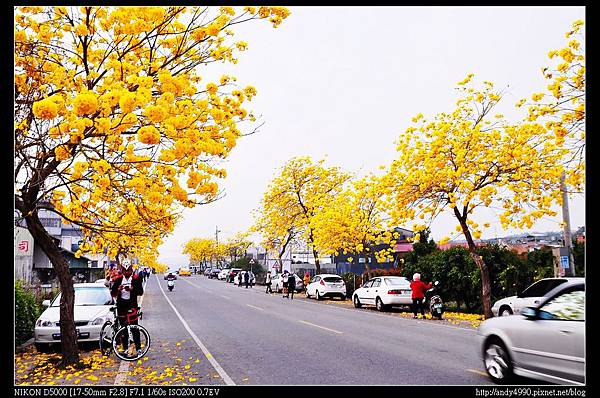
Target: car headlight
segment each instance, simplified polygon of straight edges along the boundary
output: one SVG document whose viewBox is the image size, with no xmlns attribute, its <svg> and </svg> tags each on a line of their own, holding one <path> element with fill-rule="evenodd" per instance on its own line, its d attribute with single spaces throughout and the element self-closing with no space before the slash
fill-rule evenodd
<svg viewBox="0 0 600 398">
<path fill-rule="evenodd" d="M 97 317 L 99 318 L 95 318 L 91 323 L 91 325 L 100 325 L 104 324 L 104 323 L 106 319 L 103 317 Z"/>
<path fill-rule="evenodd" d="M 36 326 L 39 327 L 49 327 L 53 326 L 53 322 L 49 320 L 38 319 L 36 323 Z"/>
</svg>

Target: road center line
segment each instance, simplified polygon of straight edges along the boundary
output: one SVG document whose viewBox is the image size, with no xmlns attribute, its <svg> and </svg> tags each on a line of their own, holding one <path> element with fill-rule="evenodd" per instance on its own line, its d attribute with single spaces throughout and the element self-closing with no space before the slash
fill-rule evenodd
<svg viewBox="0 0 600 398">
<path fill-rule="evenodd" d="M 328 328 L 311 323 L 306 321 L 300 320 L 299 322 L 312 326 L 326 330 L 339 334 L 343 334 L 343 332 Z"/>
<path fill-rule="evenodd" d="M 245 304 L 248 306 L 259 310 L 264 311 L 264 309 L 259 307 L 254 306 L 249 304 Z"/>
<path fill-rule="evenodd" d="M 117 376 L 115 379 L 114 385 L 123 385 L 127 381 L 127 377 L 129 369 L 130 363 L 129 361 L 121 361 L 118 372 Z M 145 294 L 143 294 L 138 304 L 139 307 L 141 307 Z M 148 282 L 148 278 L 143 287 L 144 293 L 146 293 L 146 287 Z"/>
<path fill-rule="evenodd" d="M 220 296 L 226 299 L 230 299 L 230 297 L 222 295 Z"/>
<path fill-rule="evenodd" d="M 184 327 L 202 351 L 206 357 L 227 385 L 236 385 L 231 378 L 219 364 L 208 350 L 200 340 L 191 329 L 187 323 L 177 310 L 169 298 L 168 298 L 161 285 L 159 283 L 159 287 L 165 298 L 179 319 L 182 323 Z"/>
</svg>

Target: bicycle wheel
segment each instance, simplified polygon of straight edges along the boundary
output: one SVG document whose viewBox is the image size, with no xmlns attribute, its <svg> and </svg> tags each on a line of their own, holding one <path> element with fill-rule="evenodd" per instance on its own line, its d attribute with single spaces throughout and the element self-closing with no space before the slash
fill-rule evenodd
<svg viewBox="0 0 600 398">
<path fill-rule="evenodd" d="M 102 327 L 100 334 L 99 344 L 102 355 L 107 356 L 111 355 L 114 330 L 113 323 L 110 321 L 106 321 Z"/>
<path fill-rule="evenodd" d="M 127 325 L 120 328 L 116 333 L 112 341 L 112 347 L 117 357 L 126 361 L 134 361 L 143 357 L 147 352 L 150 346 L 150 336 L 147 330 L 140 325 Z M 140 342 L 140 346 L 136 348 L 134 335 L 139 332 Z M 126 346 L 122 343 L 126 341 Z"/>
</svg>

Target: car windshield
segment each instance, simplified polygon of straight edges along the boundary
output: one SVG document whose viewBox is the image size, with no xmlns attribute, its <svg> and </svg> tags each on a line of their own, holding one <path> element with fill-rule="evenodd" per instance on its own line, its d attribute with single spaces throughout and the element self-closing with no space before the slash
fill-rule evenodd
<svg viewBox="0 0 600 398">
<path fill-rule="evenodd" d="M 385 283 L 388 285 L 398 286 L 405 287 L 410 287 L 410 282 L 405 278 L 384 278 Z"/>
<path fill-rule="evenodd" d="M 322 279 L 326 282 L 332 283 L 336 283 L 343 282 L 342 278 L 340 277 L 325 277 Z"/>
<path fill-rule="evenodd" d="M 75 306 L 93 306 L 110 305 L 112 300 L 109 290 L 106 288 L 75 288 Z M 60 305 L 61 294 L 60 293 L 52 303 L 51 307 L 59 307 Z"/>
<path fill-rule="evenodd" d="M 533 284 L 523 291 L 520 296 L 523 297 L 542 297 L 559 285 L 567 281 L 566 279 L 544 279 L 546 280 L 541 280 Z"/>
</svg>

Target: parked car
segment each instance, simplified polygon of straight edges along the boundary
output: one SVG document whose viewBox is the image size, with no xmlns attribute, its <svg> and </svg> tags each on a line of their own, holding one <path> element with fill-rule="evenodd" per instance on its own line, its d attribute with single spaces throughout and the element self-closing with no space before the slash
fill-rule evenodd
<svg viewBox="0 0 600 398">
<path fill-rule="evenodd" d="M 180 276 L 191 276 L 191 272 L 189 268 L 181 267 L 178 272 Z"/>
<path fill-rule="evenodd" d="M 221 270 L 218 268 L 212 268 L 208 276 L 209 279 L 213 279 L 218 277 L 218 273 L 219 274 Z"/>
<path fill-rule="evenodd" d="M 412 291 L 410 286 L 410 282 L 406 277 L 392 276 L 383 276 L 381 277 L 376 277 L 368 281 L 353 293 L 352 298 L 355 307 L 359 308 L 363 305 L 375 305 L 379 311 L 383 311 L 393 306 L 407 306 L 412 304 Z"/>
<path fill-rule="evenodd" d="M 522 309 L 531 306 L 539 304 L 544 297 L 552 290 L 559 285 L 568 281 L 571 278 L 546 278 L 535 282 L 518 295 L 509 297 L 496 301 L 493 305 L 491 309 L 494 316 L 506 316 L 515 314 L 519 314 Z M 583 278 L 578 279 L 583 280 Z"/>
<path fill-rule="evenodd" d="M 318 300 L 325 297 L 338 297 L 344 301 L 346 297 L 346 286 L 344 280 L 339 275 L 331 274 L 320 274 L 313 277 L 306 288 L 306 298 L 314 297 Z"/>
<path fill-rule="evenodd" d="M 256 281 L 255 275 L 252 273 L 249 280 L 250 285 L 253 286 L 255 285 Z M 241 270 L 237 272 L 235 277 L 234 278 L 234 284 L 237 285 L 239 284 L 238 280 L 237 275 L 239 272 L 243 272 L 243 270 Z M 242 279 L 242 285 L 246 284 L 245 283 L 244 279 Z"/>
<path fill-rule="evenodd" d="M 166 271 L 164 275 L 164 280 L 166 280 L 168 275 L 171 273 L 175 278 L 176 280 L 177 278 L 177 272 L 175 270 L 171 269 L 169 269 L 168 271 L 167 269 L 167 273 Z"/>
<path fill-rule="evenodd" d="M 283 288 L 282 274 L 277 274 L 273 276 L 272 277 L 272 288 L 274 292 L 280 292 L 284 289 Z M 295 287 L 297 292 L 304 290 L 304 284 L 302 280 L 298 275 L 294 273 L 295 281 Z"/>
<path fill-rule="evenodd" d="M 229 267 L 224 269 L 222 269 L 218 275 L 218 279 L 221 280 L 225 280 L 227 277 L 230 271 Z"/>
<path fill-rule="evenodd" d="M 241 268 L 231 268 L 228 274 L 226 281 L 230 283 L 234 283 L 235 282 L 235 278 L 237 275 L 241 270 Z"/>
<path fill-rule="evenodd" d="M 560 384 L 585 384 L 585 283 L 583 278 L 570 278 L 549 292 L 538 305 L 527 307 L 521 310 L 519 315 L 491 318 L 482 322 L 478 330 L 478 353 L 488 374 L 495 383 L 502 384 L 510 383 L 514 374 Z"/>
<path fill-rule="evenodd" d="M 114 319 L 113 315 L 110 309 L 112 306 L 112 298 L 109 290 L 103 284 L 97 283 L 76 283 L 74 286 L 74 317 L 78 342 L 90 342 L 99 341 L 99 337 L 101 328 L 107 319 Z M 61 339 L 59 323 L 60 317 L 60 304 L 61 294 L 59 294 L 52 300 L 44 300 L 43 305 L 47 307 L 36 321 L 34 329 L 34 344 L 37 350 L 41 352 L 46 352 L 52 344 L 60 344 Z"/>
<path fill-rule="evenodd" d="M 206 268 L 203 273 L 204 276 L 208 276 L 210 273 L 212 268 Z"/>
</svg>

